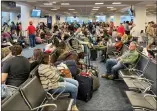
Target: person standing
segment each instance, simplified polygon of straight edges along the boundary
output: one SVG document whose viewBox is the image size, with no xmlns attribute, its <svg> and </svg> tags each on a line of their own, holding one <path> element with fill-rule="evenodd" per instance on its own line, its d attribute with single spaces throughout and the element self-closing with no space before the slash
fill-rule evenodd
<svg viewBox="0 0 157 111">
<path fill-rule="evenodd" d="M 118 34 L 119 33 L 123 36 L 125 32 L 125 29 L 122 23 L 120 23 L 120 25 L 117 29 Z"/>
<path fill-rule="evenodd" d="M 33 27 L 33 22 L 31 21 L 30 20 L 29 25 L 27 29 L 29 37 L 30 42 L 30 46 L 31 48 L 35 47 L 35 32 L 36 30 L 34 26 Z"/>
<path fill-rule="evenodd" d="M 147 30 L 146 28 L 146 33 L 148 36 L 148 43 L 147 48 L 149 49 L 153 43 L 154 42 L 154 38 L 155 34 L 153 26 L 153 22 L 150 22 L 148 25 Z"/>
<path fill-rule="evenodd" d="M 129 22 L 130 21 L 126 21 L 125 25 L 124 23 L 125 33 L 128 35 L 130 35 Z"/>
</svg>

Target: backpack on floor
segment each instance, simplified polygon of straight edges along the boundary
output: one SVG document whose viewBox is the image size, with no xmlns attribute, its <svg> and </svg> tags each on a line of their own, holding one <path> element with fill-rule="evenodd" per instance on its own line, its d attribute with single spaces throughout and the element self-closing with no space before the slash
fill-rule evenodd
<svg viewBox="0 0 157 111">
<path fill-rule="evenodd" d="M 75 79 L 79 82 L 78 92 L 78 96 L 77 96 L 79 100 L 83 100 L 83 101 L 87 102 L 92 98 L 93 90 L 93 81 L 92 77 L 88 76 L 83 76 L 79 74 L 80 75 L 76 75 Z"/>
<path fill-rule="evenodd" d="M 98 73 L 99 72 L 95 69 L 89 69 L 88 71 L 93 79 L 93 91 L 95 91 L 100 87 L 100 83 Z"/>
</svg>

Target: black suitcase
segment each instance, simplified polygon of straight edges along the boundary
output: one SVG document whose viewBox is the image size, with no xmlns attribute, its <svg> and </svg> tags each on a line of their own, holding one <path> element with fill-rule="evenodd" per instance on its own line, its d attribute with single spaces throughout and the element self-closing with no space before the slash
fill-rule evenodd
<svg viewBox="0 0 157 111">
<path fill-rule="evenodd" d="M 79 75 L 76 75 L 75 79 L 79 82 L 78 94 L 77 98 L 80 100 L 82 100 L 86 102 L 87 102 L 92 98 L 93 90 L 93 81 L 92 77 L 88 77 Z"/>
<path fill-rule="evenodd" d="M 94 60 L 95 61 L 97 57 L 97 50 L 95 49 L 90 49 L 91 54 L 91 58 L 90 56 L 91 60 Z"/>
</svg>

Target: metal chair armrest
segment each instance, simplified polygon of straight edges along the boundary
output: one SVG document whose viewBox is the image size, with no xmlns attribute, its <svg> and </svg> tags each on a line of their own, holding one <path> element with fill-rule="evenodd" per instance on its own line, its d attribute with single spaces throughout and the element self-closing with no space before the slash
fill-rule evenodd
<svg viewBox="0 0 157 111">
<path fill-rule="evenodd" d="M 57 108 L 57 105 L 55 104 L 45 104 L 43 105 L 42 105 L 32 109 L 30 110 L 36 110 L 40 108 L 43 108 L 49 106 L 54 106 L 55 107 L 54 110 L 58 109 Z"/>
<path fill-rule="evenodd" d="M 51 95 L 48 91 L 47 94 L 47 95 L 51 97 L 53 100 L 57 100 L 60 95 L 64 92 L 66 87 L 65 88 L 66 82 L 67 81 L 64 81 L 65 85 L 61 87 L 63 87 L 63 89 L 55 98 L 54 96 L 59 89 L 60 88 L 56 89 L 56 91 L 52 94 Z"/>
</svg>

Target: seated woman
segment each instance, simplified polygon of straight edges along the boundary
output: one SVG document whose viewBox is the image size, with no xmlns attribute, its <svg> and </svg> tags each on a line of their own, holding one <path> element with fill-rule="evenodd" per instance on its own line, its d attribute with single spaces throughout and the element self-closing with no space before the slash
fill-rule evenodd
<svg viewBox="0 0 157 111">
<path fill-rule="evenodd" d="M 12 58 L 7 60 L 2 67 L 2 83 L 4 83 L 8 85 L 12 85 L 18 87 L 24 82 L 28 79 L 30 71 L 30 64 L 27 58 L 26 58 L 21 55 L 22 49 L 22 47 L 18 45 L 14 45 L 16 46 L 12 46 L 11 49 L 12 56 L 15 56 L 13 57 Z"/>
<path fill-rule="evenodd" d="M 76 101 L 78 90 L 78 82 L 75 80 L 68 78 L 64 78 L 60 76 L 60 72 L 55 68 L 57 67 L 51 66 L 51 58 L 49 54 L 48 53 L 44 53 L 43 55 L 43 59 L 41 63 L 42 63 L 39 67 L 38 69 L 39 75 L 41 82 L 42 85 L 44 89 L 49 90 L 50 93 L 52 93 L 58 89 L 58 93 L 62 91 L 63 91 L 63 87 L 61 86 L 65 86 L 66 88 L 64 92 L 69 93 L 67 92 L 71 93 L 71 95 L 74 100 L 74 104 L 72 110 L 78 111 L 76 110 L 78 110 L 76 106 Z M 66 85 L 65 83 L 64 81 L 66 81 Z"/>
<path fill-rule="evenodd" d="M 121 36 L 120 38 L 118 35 L 117 40 L 114 46 L 115 47 L 117 52 L 118 52 L 122 49 L 123 43 L 121 40 Z"/>
<path fill-rule="evenodd" d="M 30 70 L 31 72 L 36 66 L 40 64 L 42 57 L 43 52 L 42 51 L 41 49 L 34 49 L 33 56 L 33 57 L 29 59 L 30 65 L 31 63 Z"/>
<path fill-rule="evenodd" d="M 45 50 L 45 52 L 47 52 L 51 53 L 58 47 L 59 41 L 56 37 L 54 37 L 51 43 L 46 45 Z"/>
</svg>

